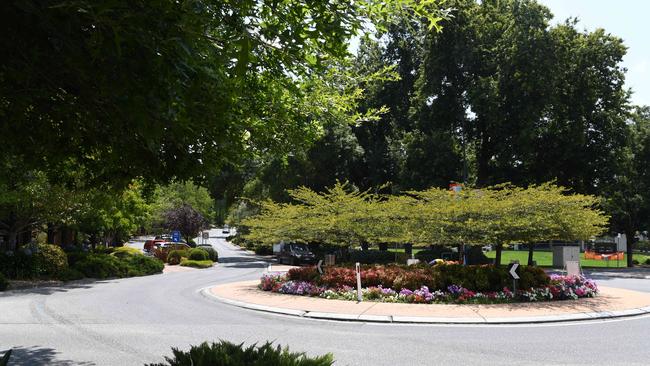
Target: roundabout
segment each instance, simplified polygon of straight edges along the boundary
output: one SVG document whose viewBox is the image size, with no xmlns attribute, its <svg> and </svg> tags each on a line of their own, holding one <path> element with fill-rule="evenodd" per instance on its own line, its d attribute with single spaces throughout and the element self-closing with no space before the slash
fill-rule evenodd
<svg viewBox="0 0 650 366">
<path fill-rule="evenodd" d="M 294 351 L 317 355 L 333 353 L 337 365 L 419 365 L 430 364 L 495 365 L 509 364 L 530 365 L 646 365 L 650 355 L 647 343 L 650 315 L 546 323 L 434 324 L 363 321 L 342 321 L 278 314 L 241 308 L 206 295 L 206 289 L 246 282 L 254 286 L 269 267 L 267 258 L 250 255 L 227 242 L 223 236 L 213 231 L 209 241 L 220 253 L 220 262 L 214 268 L 170 273 L 152 276 L 100 281 L 59 287 L 21 290 L 0 295 L 0 346 L 15 349 L 11 359 L 17 365 L 138 365 L 162 361 L 162 356 L 171 354 L 171 347 L 186 349 L 193 344 L 223 340 L 250 345 L 270 341 L 279 345 L 287 345 Z M 639 273 L 634 273 L 634 279 L 603 273 L 593 274 L 603 294 L 591 300 L 603 299 L 608 288 L 650 295 L 650 281 Z M 264 294 L 282 297 L 274 306 L 286 308 L 300 300 L 320 300 L 288 295 Z M 345 305 L 353 308 L 357 303 L 345 301 Z M 363 302 L 362 307 L 374 304 Z"/>
<path fill-rule="evenodd" d="M 636 291 L 606 287 L 600 287 L 600 293 L 597 297 L 550 302 L 496 304 L 481 305 L 475 304 L 415 304 L 389 303 L 366 301 L 360 302 L 271 293 L 258 289 L 259 281 L 240 281 L 202 289 L 204 295 L 234 306 L 251 310 L 316 319 L 347 321 L 391 323 L 450 324 L 526 324 L 619 318 L 650 314 L 650 294 Z"/>
</svg>

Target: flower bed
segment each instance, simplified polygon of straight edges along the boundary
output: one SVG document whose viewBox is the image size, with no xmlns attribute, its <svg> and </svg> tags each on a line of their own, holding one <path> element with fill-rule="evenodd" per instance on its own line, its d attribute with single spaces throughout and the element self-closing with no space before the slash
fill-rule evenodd
<svg viewBox="0 0 650 366">
<path fill-rule="evenodd" d="M 435 283 L 431 279 L 432 273 L 460 273 L 471 274 L 500 272 L 500 268 L 492 266 L 466 266 L 467 270 L 443 268 L 430 272 L 426 267 L 411 267 L 394 266 L 387 268 L 376 266 L 362 270 L 362 285 L 366 276 L 362 294 L 363 300 L 398 303 L 437 303 L 480 304 L 547 301 L 575 299 L 595 296 L 598 291 L 595 282 L 582 276 L 544 275 L 548 281 L 541 281 L 541 285 L 521 288 L 515 292 L 506 286 L 496 290 L 476 290 L 477 280 L 450 276 L 462 283 L 473 283 L 476 287 L 470 288 L 457 284 L 448 284 L 443 287 L 434 287 L 421 283 L 414 285 L 418 279 L 427 283 Z M 314 275 L 311 268 L 293 270 L 286 274 L 270 274 L 262 276 L 260 286 L 261 290 L 285 294 L 319 297 L 329 299 L 357 300 L 357 290 L 351 285 L 356 279 L 350 279 L 348 270 L 343 267 L 329 268 L 323 276 Z M 409 281 L 398 280 L 406 272 L 413 272 Z M 489 287 L 489 284 L 479 282 L 478 286 Z M 405 282 L 409 286 L 394 286 Z M 438 284 L 446 281 L 438 278 Z M 481 267 L 482 269 L 470 268 Z"/>
</svg>

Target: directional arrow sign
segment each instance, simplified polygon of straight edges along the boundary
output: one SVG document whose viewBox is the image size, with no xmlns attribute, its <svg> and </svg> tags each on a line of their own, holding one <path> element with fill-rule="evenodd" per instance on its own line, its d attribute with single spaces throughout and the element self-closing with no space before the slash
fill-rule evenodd
<svg viewBox="0 0 650 366">
<path fill-rule="evenodd" d="M 322 276 L 323 272 L 322 265 L 323 261 L 324 260 L 319 260 L 317 264 L 317 269 L 318 271 Z"/>
<path fill-rule="evenodd" d="M 519 265 L 519 263 L 511 263 L 509 266 L 509 273 L 512 277 L 512 278 L 516 280 L 520 279 L 520 278 L 517 272 Z"/>
</svg>

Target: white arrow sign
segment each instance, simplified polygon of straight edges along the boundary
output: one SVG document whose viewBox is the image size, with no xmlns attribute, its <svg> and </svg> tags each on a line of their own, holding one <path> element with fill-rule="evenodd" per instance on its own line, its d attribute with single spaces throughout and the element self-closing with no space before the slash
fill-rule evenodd
<svg viewBox="0 0 650 366">
<path fill-rule="evenodd" d="M 517 263 L 513 263 L 509 271 L 509 272 L 513 279 L 517 280 L 521 278 L 519 276 L 516 272 L 516 271 L 519 266 L 519 264 Z"/>
<path fill-rule="evenodd" d="M 323 261 L 324 260 L 319 260 L 317 264 L 317 269 L 318 271 L 322 276 L 323 272 L 322 265 Z"/>
</svg>

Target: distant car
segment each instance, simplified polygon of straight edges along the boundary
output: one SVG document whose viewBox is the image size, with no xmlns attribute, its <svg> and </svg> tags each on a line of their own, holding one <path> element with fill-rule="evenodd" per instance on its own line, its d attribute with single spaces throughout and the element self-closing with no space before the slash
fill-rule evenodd
<svg viewBox="0 0 650 366">
<path fill-rule="evenodd" d="M 228 225 L 224 225 L 223 230 L 222 228 L 222 233 L 224 234 L 228 234 L 230 233 L 230 229 Z"/>
<path fill-rule="evenodd" d="M 293 243 L 294 244 L 283 244 L 280 249 L 279 253 L 277 253 L 278 262 L 281 264 L 299 265 L 302 264 L 312 264 L 316 263 L 316 256 L 308 249 L 306 245 Z"/>
<path fill-rule="evenodd" d="M 157 245 L 158 245 L 167 241 L 166 240 L 160 239 L 155 239 L 151 240 L 146 240 L 143 247 L 144 252 L 153 252 Z"/>
</svg>

